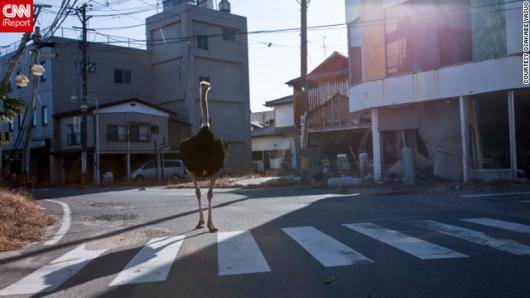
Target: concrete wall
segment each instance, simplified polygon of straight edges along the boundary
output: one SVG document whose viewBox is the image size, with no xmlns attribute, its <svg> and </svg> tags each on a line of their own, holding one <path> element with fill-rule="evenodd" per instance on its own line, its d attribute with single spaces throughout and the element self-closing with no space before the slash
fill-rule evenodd
<svg viewBox="0 0 530 298">
<path fill-rule="evenodd" d="M 442 68 L 437 70 L 405 75 L 367 82 L 351 87 L 349 92 L 350 98 L 350 112 L 356 112 L 370 108 L 412 103 L 438 99 L 457 97 L 463 95 L 478 94 L 502 90 L 524 88 L 521 77 L 522 57 L 518 55 L 472 63 L 468 63 Z"/>
<path fill-rule="evenodd" d="M 294 126 L 294 115 L 293 104 L 291 103 L 289 104 L 279 105 L 274 107 L 275 117 L 275 127 L 287 127 Z"/>
<path fill-rule="evenodd" d="M 152 98 L 151 69 L 148 51 L 136 49 L 119 47 L 102 44 L 89 43 L 89 62 L 95 65 L 95 72 L 89 72 L 88 79 L 88 96 L 98 98 L 100 105 L 120 99 L 137 97 L 148 101 Z M 78 103 L 73 103 L 68 99 L 74 94 L 80 96 L 82 84 L 80 69 L 75 66 L 82 58 L 78 45 L 78 41 L 68 39 L 54 38 L 54 40 L 63 45 L 53 49 L 59 56 L 52 60 L 53 70 L 53 91 L 54 105 L 53 114 L 80 108 Z M 126 69 L 131 71 L 131 84 L 120 84 L 114 83 L 114 69 Z"/>
</svg>

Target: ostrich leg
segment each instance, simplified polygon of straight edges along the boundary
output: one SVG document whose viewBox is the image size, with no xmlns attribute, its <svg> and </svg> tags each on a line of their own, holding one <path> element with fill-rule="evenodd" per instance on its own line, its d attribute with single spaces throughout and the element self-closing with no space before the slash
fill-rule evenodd
<svg viewBox="0 0 530 298">
<path fill-rule="evenodd" d="M 196 227 L 195 229 L 200 229 L 204 227 L 204 217 L 202 208 L 201 203 L 201 195 L 199 186 L 196 178 L 195 175 L 191 175 L 195 189 L 196 196 L 198 200 L 199 212 L 199 222 Z"/>
<path fill-rule="evenodd" d="M 215 184 L 216 178 L 216 176 L 215 175 L 210 178 L 209 189 L 207 194 L 208 204 L 208 219 L 207 226 L 209 230 L 211 233 L 215 233 L 217 230 L 214 225 L 212 220 L 212 216 L 211 203 L 213 195 L 213 188 Z"/>
</svg>

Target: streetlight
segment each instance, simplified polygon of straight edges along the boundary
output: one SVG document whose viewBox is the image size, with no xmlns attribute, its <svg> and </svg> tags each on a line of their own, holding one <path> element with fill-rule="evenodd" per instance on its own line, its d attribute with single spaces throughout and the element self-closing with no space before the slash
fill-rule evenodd
<svg viewBox="0 0 530 298">
<path fill-rule="evenodd" d="M 99 103 L 98 98 L 94 97 L 90 97 L 86 96 L 88 97 L 81 97 L 86 99 L 88 104 L 91 100 L 93 104 L 94 103 L 95 103 L 96 109 L 96 130 L 95 134 L 96 140 L 96 152 L 95 156 L 96 162 L 96 183 L 100 185 L 100 149 L 99 126 Z M 81 102 L 81 98 L 75 95 L 71 95 L 70 100 L 73 102 Z M 81 107 L 81 111 L 89 109 L 88 108 L 84 103 Z"/>
</svg>

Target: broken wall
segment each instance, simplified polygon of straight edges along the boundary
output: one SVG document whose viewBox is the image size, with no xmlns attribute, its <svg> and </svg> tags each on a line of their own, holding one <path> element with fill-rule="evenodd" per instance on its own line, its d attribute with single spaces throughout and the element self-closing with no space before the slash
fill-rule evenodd
<svg viewBox="0 0 530 298">
<path fill-rule="evenodd" d="M 459 106 L 457 100 L 453 99 L 451 100 L 444 100 L 418 103 L 418 104 L 399 107 L 380 109 L 380 131 L 413 130 L 417 130 L 427 149 L 428 157 L 433 164 L 433 175 L 439 177 L 455 180 L 461 179 L 462 175 L 462 157 L 459 114 Z"/>
</svg>

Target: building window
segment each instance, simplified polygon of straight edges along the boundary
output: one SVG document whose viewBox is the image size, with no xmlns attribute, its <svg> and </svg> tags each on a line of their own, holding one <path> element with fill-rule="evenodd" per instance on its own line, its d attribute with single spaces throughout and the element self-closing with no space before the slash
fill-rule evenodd
<svg viewBox="0 0 530 298">
<path fill-rule="evenodd" d="M 487 1 L 471 1 L 472 21 L 472 44 L 473 60 L 476 61 L 498 58 L 507 54 L 507 24 L 505 3 L 509 3 L 502 0 L 491 0 Z"/>
<path fill-rule="evenodd" d="M 386 71 L 388 75 L 407 72 L 411 71 L 410 55 L 411 45 L 409 35 L 411 23 L 409 7 L 402 5 L 397 5 L 385 9 L 385 29 L 386 51 Z"/>
<path fill-rule="evenodd" d="M 110 141 L 126 141 L 127 139 L 127 127 L 122 125 L 108 125 L 107 130 L 107 140 Z"/>
<path fill-rule="evenodd" d="M 8 128 L 11 133 L 14 129 L 14 125 L 13 121 L 9 121 L 8 124 Z"/>
<path fill-rule="evenodd" d="M 198 37 L 197 35 L 197 41 L 198 45 L 197 45 L 199 49 L 208 50 L 208 36 L 199 35 Z"/>
<path fill-rule="evenodd" d="M 363 78 L 362 73 L 362 28 L 354 27 L 353 23 L 348 25 L 349 39 L 349 45 L 350 67 L 350 83 L 353 85 L 362 81 Z"/>
<path fill-rule="evenodd" d="M 37 125 L 37 117 L 36 108 L 35 106 L 33 110 L 32 121 L 32 127 L 36 127 Z"/>
<path fill-rule="evenodd" d="M 442 66 L 460 63 L 472 60 L 472 45 L 471 22 L 470 4 L 469 0 L 465 1 L 459 0 L 447 0 L 441 5 L 438 31 L 439 33 L 440 55 L 440 63 Z M 458 14 L 454 12 L 458 10 Z"/>
<path fill-rule="evenodd" d="M 236 31 L 231 29 L 223 28 L 223 40 L 235 42 L 236 40 Z"/>
<path fill-rule="evenodd" d="M 44 73 L 41 77 L 40 75 L 40 80 L 41 82 L 45 82 L 46 80 L 46 73 Z M 45 66 L 46 62 L 47 61 L 42 60 L 41 62 L 40 60 L 40 64 L 44 66 Z"/>
<path fill-rule="evenodd" d="M 131 84 L 132 80 L 132 74 L 130 70 L 118 69 L 114 69 L 114 82 L 118 84 Z"/>
<path fill-rule="evenodd" d="M 150 125 L 133 124 L 129 126 L 130 141 L 138 141 L 142 142 L 149 141 L 150 139 Z"/>
<path fill-rule="evenodd" d="M 132 80 L 132 75 L 130 70 L 123 70 L 123 76 L 124 84 L 131 84 Z"/>
<path fill-rule="evenodd" d="M 73 124 L 69 125 L 69 131 L 70 131 L 67 135 L 67 142 L 68 146 L 72 146 L 81 145 L 81 132 L 77 130 Z"/>
<path fill-rule="evenodd" d="M 150 129 L 150 133 L 153 134 L 158 134 L 159 132 L 159 126 L 155 125 L 153 126 L 151 126 Z"/>
<path fill-rule="evenodd" d="M 48 125 L 48 109 L 46 105 L 45 105 L 43 106 L 42 107 L 41 111 L 42 121 L 42 125 L 44 126 Z"/>
</svg>

